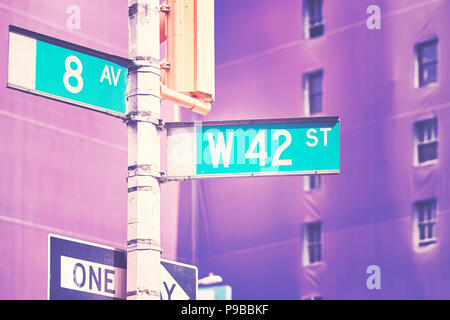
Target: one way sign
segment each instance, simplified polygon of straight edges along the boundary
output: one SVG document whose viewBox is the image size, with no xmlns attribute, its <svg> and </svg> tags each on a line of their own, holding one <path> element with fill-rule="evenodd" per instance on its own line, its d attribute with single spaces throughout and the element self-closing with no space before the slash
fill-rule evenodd
<svg viewBox="0 0 450 320">
<path fill-rule="evenodd" d="M 48 299 L 53 300 L 65 300 L 70 299 L 83 300 L 106 299 L 126 299 L 126 274 L 127 262 L 126 251 L 102 245 L 56 235 L 50 234 L 48 250 L 49 261 L 48 268 Z M 197 300 L 198 271 L 196 266 L 161 259 L 160 269 L 161 275 L 161 300 Z"/>
<path fill-rule="evenodd" d="M 198 270 L 196 266 L 161 259 L 161 278 L 162 282 L 161 291 L 161 300 L 196 300 L 197 296 L 198 280 Z"/>
</svg>

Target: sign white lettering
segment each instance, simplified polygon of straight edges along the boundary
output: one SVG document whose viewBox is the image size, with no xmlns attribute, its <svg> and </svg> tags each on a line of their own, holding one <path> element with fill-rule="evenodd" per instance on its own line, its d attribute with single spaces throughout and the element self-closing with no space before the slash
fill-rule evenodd
<svg viewBox="0 0 450 320">
<path fill-rule="evenodd" d="M 126 288 L 121 288 L 121 284 L 125 282 L 120 280 L 126 278 L 126 270 L 121 268 L 117 268 L 106 265 L 69 257 L 65 256 L 61 256 L 61 287 L 68 289 L 118 298 L 122 296 L 122 291 Z"/>
</svg>

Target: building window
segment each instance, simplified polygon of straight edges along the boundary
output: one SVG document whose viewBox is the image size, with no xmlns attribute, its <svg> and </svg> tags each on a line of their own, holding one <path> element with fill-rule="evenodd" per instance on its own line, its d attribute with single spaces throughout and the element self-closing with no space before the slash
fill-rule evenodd
<svg viewBox="0 0 450 320">
<path fill-rule="evenodd" d="M 422 87 L 426 86 L 431 83 L 437 82 L 437 67 L 438 63 L 437 52 L 438 39 L 433 40 L 418 44 L 416 47 L 417 63 L 418 86 Z"/>
<path fill-rule="evenodd" d="M 323 14 L 322 10 L 323 4 L 323 0 L 303 0 L 303 6 L 304 28 L 304 35 L 305 39 L 315 38 L 320 36 L 324 34 Z"/>
<path fill-rule="evenodd" d="M 414 126 L 415 136 L 415 160 L 414 158 L 415 165 L 424 165 L 431 164 L 436 162 L 438 158 L 438 125 L 437 118 L 416 122 Z"/>
<path fill-rule="evenodd" d="M 416 241 L 420 246 L 424 246 L 436 242 L 436 199 L 429 199 L 427 200 L 419 201 L 415 202 L 414 206 L 415 220 L 415 226 L 416 230 L 415 235 Z"/>
<path fill-rule="evenodd" d="M 322 183 L 322 176 L 320 175 L 312 175 L 308 176 L 305 176 L 303 177 L 304 181 L 304 191 L 309 191 L 320 188 Z"/>
<path fill-rule="evenodd" d="M 322 261 L 322 252 L 321 229 L 321 222 L 316 222 L 312 223 L 305 224 L 304 250 L 304 265 L 311 265 Z"/>
<path fill-rule="evenodd" d="M 323 300 L 323 297 L 321 296 L 306 296 L 305 298 L 304 296 L 302 300 Z"/>
<path fill-rule="evenodd" d="M 303 83 L 304 85 L 304 112 L 306 116 L 313 115 L 322 112 L 323 93 L 322 89 L 323 77 L 323 70 L 319 70 L 314 72 L 305 74 Z"/>
</svg>

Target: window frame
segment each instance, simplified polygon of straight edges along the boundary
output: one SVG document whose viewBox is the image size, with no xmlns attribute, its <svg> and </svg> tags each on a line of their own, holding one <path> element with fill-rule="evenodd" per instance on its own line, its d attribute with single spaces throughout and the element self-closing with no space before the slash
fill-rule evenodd
<svg viewBox="0 0 450 320">
<path fill-rule="evenodd" d="M 311 296 L 306 296 L 302 297 L 302 300 L 324 300 L 323 296 L 321 295 L 309 295 Z"/>
<path fill-rule="evenodd" d="M 439 38 L 433 38 L 428 40 L 417 43 L 415 45 L 415 88 L 420 88 L 433 87 L 438 85 L 438 81 L 439 51 Z M 422 56 L 423 48 L 429 45 L 436 45 L 436 56 L 435 60 L 430 61 L 423 63 L 422 60 Z M 435 65 L 436 67 L 436 81 L 424 83 L 423 77 L 424 63 L 426 66 Z"/>
<path fill-rule="evenodd" d="M 320 69 L 309 72 L 303 74 L 303 111 L 305 116 L 318 115 L 323 114 L 324 96 L 324 69 Z M 312 79 L 312 77 L 316 76 L 320 74 L 321 80 L 321 84 L 320 91 L 312 93 L 311 94 L 310 90 Z M 321 95 L 321 102 L 320 111 L 311 113 L 311 101 L 312 101 L 311 97 L 315 97 Z"/>
<path fill-rule="evenodd" d="M 438 238 L 437 225 L 438 227 L 438 216 L 437 199 L 434 197 L 426 199 L 413 202 L 413 228 L 414 242 L 417 247 L 426 247 L 433 244 L 437 242 Z M 425 206 L 429 202 L 431 206 L 431 218 L 427 220 L 427 216 Z M 421 239 L 420 226 L 425 225 L 424 234 L 425 238 Z M 422 205 L 422 212 L 424 220 L 420 221 L 419 216 L 419 206 Z M 430 226 L 433 233 L 431 237 L 427 236 Z"/>
<path fill-rule="evenodd" d="M 305 175 L 303 178 L 303 190 L 306 192 L 312 192 L 312 191 L 320 189 L 322 186 L 322 175 L 315 174 L 317 175 Z M 315 184 L 314 188 L 311 187 L 312 183 L 311 184 L 311 179 L 315 179 Z"/>
<path fill-rule="evenodd" d="M 305 40 L 319 38 L 325 34 L 325 29 L 323 9 L 323 4 L 324 0 L 303 0 L 303 36 Z M 320 11 L 320 15 L 316 15 L 321 18 L 317 23 L 311 24 L 310 5 L 310 1 L 320 1 L 319 9 Z M 315 28 L 319 28 L 320 27 L 322 28 L 321 33 L 312 37 L 311 34 L 311 29 Z"/>
<path fill-rule="evenodd" d="M 322 225 L 322 221 L 317 221 L 311 222 L 303 224 L 303 254 L 302 261 L 303 266 L 314 266 L 319 265 L 323 263 L 323 238 Z M 319 225 L 319 240 L 311 243 L 309 241 L 309 226 Z M 316 248 L 319 247 L 320 260 L 311 261 L 311 248 Z"/>
<path fill-rule="evenodd" d="M 414 144 L 414 154 L 413 161 L 415 167 L 421 167 L 431 165 L 438 163 L 439 159 L 439 126 L 437 117 L 432 117 L 434 118 L 430 118 L 414 122 L 413 126 Z M 425 145 L 429 145 L 432 144 L 436 144 L 436 158 L 434 159 L 424 161 L 420 162 L 420 147 Z M 430 123 L 434 123 L 434 127 L 431 131 L 433 136 L 431 139 L 427 140 L 425 139 L 425 135 L 427 131 L 425 124 L 423 127 L 424 135 L 424 139 L 425 140 L 421 141 L 419 135 L 419 128 L 418 128 L 421 124 Z"/>
</svg>

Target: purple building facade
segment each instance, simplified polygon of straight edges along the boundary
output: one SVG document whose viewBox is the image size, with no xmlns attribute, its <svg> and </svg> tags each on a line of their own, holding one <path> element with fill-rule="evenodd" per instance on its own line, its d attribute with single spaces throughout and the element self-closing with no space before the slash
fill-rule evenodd
<svg viewBox="0 0 450 320">
<path fill-rule="evenodd" d="M 339 115 L 341 120 L 341 175 L 323 177 L 305 189 L 304 177 L 258 178 L 200 181 L 197 187 L 199 271 L 217 271 L 233 288 L 233 297 L 237 299 L 299 299 L 319 297 L 326 299 L 449 299 L 450 292 L 447 288 L 450 279 L 445 267 L 449 260 L 448 211 L 449 152 L 446 147 L 450 117 L 449 75 L 450 36 L 449 31 L 450 1 L 369 1 L 323 1 L 322 13 L 303 7 L 319 1 L 256 1 L 216 1 L 216 102 L 208 119 L 274 118 L 313 115 Z M 369 289 L 367 281 L 373 274 L 372 265 L 378 266 L 381 276 L 381 289 Z M 372 28 L 376 12 L 367 9 L 377 4 L 381 15 L 381 29 Z M 321 76 L 321 90 L 312 82 L 308 92 L 306 82 L 317 70 Z M 309 245 L 321 249 L 310 256 Z M 321 101 L 315 102 L 312 92 L 322 95 Z M 305 26 L 307 17 L 315 24 Z"/>
<path fill-rule="evenodd" d="M 233 287 L 233 299 L 300 299 L 320 297 L 324 299 L 450 299 L 448 265 L 450 240 L 446 232 L 450 228 L 448 190 L 450 149 L 446 147 L 450 117 L 449 65 L 450 47 L 450 0 L 326 0 L 322 1 L 284 0 L 216 0 L 216 101 L 209 116 L 200 117 L 183 110 L 179 112 L 168 102 L 162 103 L 163 120 L 218 120 L 297 117 L 314 115 L 339 115 L 341 123 L 341 175 L 317 178 L 287 177 L 218 179 L 167 183 L 162 186 L 162 234 L 163 258 L 198 265 L 200 278 L 212 271 Z M 57 234 L 126 249 L 127 172 L 127 129 L 120 120 L 70 105 L 6 88 L 8 61 L 8 25 L 14 25 L 108 53 L 126 57 L 128 52 L 128 4 L 126 0 L 62 1 L 1 1 L 0 6 L 0 82 L 0 175 L 0 299 L 46 299 L 48 276 L 48 233 Z M 81 29 L 68 29 L 66 10 L 72 4 L 81 8 Z M 377 11 L 366 12 L 371 5 L 380 7 L 381 29 L 370 28 Z M 371 282 L 374 265 L 382 281 Z M 382 287 L 371 289 L 374 282 Z"/>
</svg>

